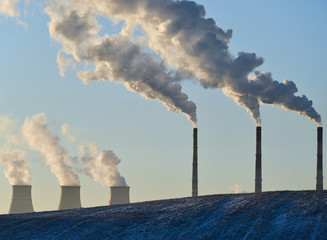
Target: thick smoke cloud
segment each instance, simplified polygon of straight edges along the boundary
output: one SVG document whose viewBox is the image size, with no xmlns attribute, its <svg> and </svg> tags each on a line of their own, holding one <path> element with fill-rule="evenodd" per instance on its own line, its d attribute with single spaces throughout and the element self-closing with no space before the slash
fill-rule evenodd
<svg viewBox="0 0 327 240">
<path fill-rule="evenodd" d="M 232 36 L 232 30 L 223 31 L 213 19 L 205 17 L 206 13 L 204 7 L 192 1 L 152 0 L 51 0 L 45 12 L 50 16 L 49 29 L 51 37 L 63 45 L 58 54 L 57 60 L 61 75 L 64 75 L 65 70 L 69 65 L 82 62 L 93 68 L 77 74 L 85 83 L 102 80 L 122 82 L 129 90 L 139 93 L 145 99 L 152 99 L 162 102 L 170 112 L 183 112 L 196 126 L 196 107 L 181 90 L 179 81 L 190 78 L 197 78 L 204 88 L 221 89 L 225 95 L 233 98 L 236 103 L 246 109 L 251 115 L 257 125 L 261 125 L 260 108 L 261 104 L 277 105 L 287 110 L 294 111 L 310 119 L 317 124 L 321 126 L 321 117 L 312 106 L 312 102 L 305 95 L 295 96 L 298 90 L 294 82 L 286 80 L 282 82 L 274 80 L 271 73 L 255 70 L 263 64 L 263 59 L 252 53 L 240 52 L 236 57 L 230 53 L 228 44 Z M 108 18 L 116 22 L 123 21 L 124 25 L 120 34 L 100 36 L 101 27 L 96 20 L 99 16 Z M 8 2 L 3 0 L 3 6 L 11 6 L 3 9 L 15 9 L 18 0 Z M 149 53 L 146 48 L 152 49 L 154 53 Z M 140 38 L 140 33 L 145 34 Z"/>
<path fill-rule="evenodd" d="M 0 132 L 1 138 L 3 138 L 5 142 L 2 146 L 0 150 L 0 164 L 8 167 L 4 171 L 6 177 L 11 185 L 31 185 L 30 169 L 29 165 L 26 160 L 26 153 L 23 149 L 23 145 L 20 136 L 14 133 L 17 124 L 13 120 L 8 117 L 0 117 Z"/>
<path fill-rule="evenodd" d="M 83 154 L 82 160 L 84 164 L 83 171 L 95 181 L 104 185 L 109 186 L 127 186 L 126 183 L 125 178 L 121 176 L 118 170 L 118 165 L 121 161 L 116 155 L 113 151 L 107 150 L 101 151 L 99 154 L 99 147 L 94 143 L 88 145 L 80 146 L 80 153 Z"/>
<path fill-rule="evenodd" d="M 177 81 L 181 80 L 181 74 L 168 70 L 163 62 L 159 62 L 155 60 L 155 56 L 142 50 L 140 45 L 128 39 L 124 31 L 120 34 L 112 36 L 107 35 L 100 37 L 98 33 L 100 28 L 96 20 L 96 16 L 97 11 L 91 1 L 73 1 L 64 3 L 60 1 L 52 1 L 46 12 L 51 19 L 49 27 L 51 37 L 62 43 L 63 49 L 59 52 L 57 61 L 60 65 L 60 72 L 62 76 L 64 71 L 70 60 L 65 60 L 64 55 L 71 55 L 74 61 L 80 62 L 83 61 L 93 65 L 94 69 L 78 73 L 78 76 L 86 83 L 93 81 L 115 81 L 123 83 L 128 90 L 138 93 L 144 98 L 156 100 L 163 103 L 170 112 L 181 112 L 185 114 L 194 125 L 196 125 L 196 107 L 194 103 L 188 100 L 188 96 L 181 91 L 181 86 Z"/>
<path fill-rule="evenodd" d="M 22 132 L 30 148 L 38 151 L 44 155 L 47 164 L 50 168 L 53 174 L 57 177 L 59 182 L 61 186 L 74 185 L 79 185 L 78 175 L 74 172 L 70 166 L 72 159 L 66 149 L 59 145 L 59 138 L 50 131 L 47 124 L 47 120 L 45 114 L 41 113 L 30 118 L 26 118 L 22 127 Z"/>
<path fill-rule="evenodd" d="M 125 21 L 127 29 L 135 29 L 139 24 L 148 38 L 149 47 L 170 65 L 200 80 L 203 87 L 222 89 L 226 95 L 233 98 L 237 104 L 247 109 L 257 124 L 261 125 L 260 112 L 260 104 L 275 104 L 287 110 L 295 111 L 320 125 L 321 121 L 320 116 L 312 106 L 312 101 L 308 100 L 306 96 L 294 96 L 299 91 L 293 81 L 276 82 L 269 73 L 255 71 L 256 68 L 263 64 L 263 59 L 258 57 L 253 53 L 240 52 L 236 58 L 230 54 L 228 44 L 232 35 L 232 30 L 225 31 L 218 27 L 217 23 L 212 18 L 205 18 L 205 8 L 192 1 L 152 0 L 110 0 L 106 1 L 94 0 L 97 10 L 104 16 Z"/>
</svg>

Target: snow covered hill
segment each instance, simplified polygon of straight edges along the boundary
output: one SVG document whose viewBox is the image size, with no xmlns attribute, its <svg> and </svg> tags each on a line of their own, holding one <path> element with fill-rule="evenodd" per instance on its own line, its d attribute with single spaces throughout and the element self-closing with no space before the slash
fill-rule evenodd
<svg viewBox="0 0 327 240">
<path fill-rule="evenodd" d="M 186 198 L 137 203 L 126 205 L 69 210 L 16 215 L 0 215 L 0 240 L 11 239 L 110 239 L 196 239 L 319 239 L 327 239 L 327 191 L 319 193 L 312 191 L 283 191 L 281 192 L 267 192 L 260 194 L 236 194 L 204 196 L 196 198 Z"/>
</svg>

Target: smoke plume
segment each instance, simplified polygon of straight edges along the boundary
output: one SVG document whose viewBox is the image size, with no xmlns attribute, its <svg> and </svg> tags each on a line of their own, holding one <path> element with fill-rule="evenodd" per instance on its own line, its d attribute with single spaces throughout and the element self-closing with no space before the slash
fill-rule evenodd
<svg viewBox="0 0 327 240">
<path fill-rule="evenodd" d="M 8 168 L 4 170 L 5 175 L 12 186 L 13 185 L 30 185 L 31 183 L 30 173 L 30 169 L 28 164 L 25 159 L 26 158 L 26 154 L 24 151 L 20 151 L 16 150 L 15 152 L 0 152 L 0 164 L 6 165 L 7 167 Z"/>
<path fill-rule="evenodd" d="M 177 81 L 181 80 L 182 75 L 167 68 L 164 62 L 158 62 L 154 55 L 142 50 L 140 45 L 127 38 L 125 29 L 119 34 L 111 36 L 106 35 L 99 37 L 99 26 L 96 19 L 98 11 L 90 1 L 73 1 L 69 2 L 57 1 L 51 1 L 50 6 L 45 10 L 51 20 L 49 24 L 50 36 L 62 44 L 63 48 L 58 54 L 57 61 L 60 67 L 60 74 L 64 75 L 64 70 L 69 64 L 69 60 L 64 58 L 64 54 L 72 56 L 74 61 L 79 62 L 83 61 L 89 64 L 93 64 L 94 68 L 78 73 L 79 78 L 85 83 L 102 80 L 105 81 L 115 81 L 123 83 L 128 90 L 138 93 L 146 99 L 151 99 L 156 100 L 164 104 L 169 111 L 174 112 L 183 112 L 193 124 L 196 125 L 196 107 L 194 103 L 188 100 L 188 96 L 181 91 L 181 86 Z"/>
<path fill-rule="evenodd" d="M 0 117 L 0 136 L 6 142 L 2 146 L 0 150 L 0 164 L 8 167 L 4 171 L 5 175 L 12 186 L 13 185 L 31 185 L 30 169 L 29 165 L 26 161 L 26 153 L 23 149 L 24 145 L 19 135 L 14 132 L 17 127 L 17 123 L 8 117 L 2 116 L 4 117 Z"/>
<path fill-rule="evenodd" d="M 107 150 L 101 151 L 99 154 L 99 147 L 95 143 L 87 145 L 80 146 L 80 153 L 83 154 L 82 160 L 84 164 L 84 168 L 83 169 L 85 173 L 89 176 L 95 181 L 104 185 L 109 186 L 127 186 L 126 183 L 125 178 L 121 176 L 118 170 L 118 165 L 121 161 L 116 155 L 113 151 Z"/>
<path fill-rule="evenodd" d="M 128 90 L 139 93 L 143 98 L 156 100 L 163 103 L 170 112 L 183 112 L 196 126 L 196 107 L 181 90 L 180 81 L 192 78 L 198 79 L 204 88 L 221 89 L 226 96 L 233 98 L 236 103 L 248 111 L 258 126 L 261 124 L 260 105 L 265 104 L 277 105 L 287 110 L 296 112 L 310 119 L 317 124 L 321 126 L 321 117 L 312 106 L 312 102 L 305 95 L 299 96 L 295 95 L 298 91 L 294 82 L 286 80 L 279 82 L 273 79 L 272 74 L 268 72 L 261 72 L 256 69 L 264 63 L 263 58 L 259 57 L 254 53 L 240 52 L 235 57 L 230 53 L 228 44 L 232 36 L 232 30 L 223 31 L 213 19 L 206 17 L 205 7 L 192 1 L 158 0 L 77 0 L 66 1 L 62 0 L 51 0 L 45 11 L 50 18 L 49 27 L 50 36 L 62 45 L 62 49 L 58 51 L 57 60 L 60 71 L 60 75 L 64 75 L 65 70 L 69 65 L 77 63 L 85 63 L 87 67 L 85 71 L 77 73 L 84 83 L 101 80 L 119 82 L 125 85 Z M 101 27 L 97 20 L 98 16 L 107 18 L 115 22 L 123 21 L 124 25 L 120 34 L 100 36 Z M 16 15 L 15 7 L 18 0 L 11 1 L 2 0 L 1 5 L 2 12 L 6 12 L 10 15 Z"/>
<path fill-rule="evenodd" d="M 124 20 L 127 29 L 131 32 L 141 26 L 146 35 L 150 48 L 171 66 L 176 67 L 182 72 L 199 79 L 204 88 L 211 88 L 222 89 L 227 96 L 232 97 L 237 104 L 245 108 L 251 115 L 257 124 L 261 125 L 260 110 L 260 104 L 271 104 L 278 105 L 284 109 L 294 111 L 310 119 L 317 124 L 321 126 L 321 117 L 312 106 L 312 101 L 307 99 L 306 95 L 296 96 L 298 90 L 294 82 L 285 80 L 281 83 L 273 79 L 271 73 L 255 71 L 255 69 L 263 64 L 263 59 L 252 53 L 240 52 L 236 58 L 230 54 L 228 44 L 232 35 L 232 30 L 223 31 L 212 18 L 205 18 L 205 10 L 203 6 L 191 1 L 153 0 L 131 0 L 127 1 L 113 0 L 104 1 L 100 0 L 94 0 L 97 11 L 103 16 L 110 18 Z M 130 33 L 131 38 L 136 37 Z"/>
<path fill-rule="evenodd" d="M 72 185 L 79 185 L 79 180 L 77 175 L 70 166 L 72 159 L 66 149 L 59 145 L 59 139 L 55 134 L 51 133 L 48 127 L 46 117 L 44 113 L 40 113 L 30 118 L 26 118 L 22 127 L 22 132 L 30 148 L 38 151 L 43 154 L 46 160 L 46 164 L 49 166 L 53 174 L 57 177 L 59 182 L 61 186 Z"/>
</svg>

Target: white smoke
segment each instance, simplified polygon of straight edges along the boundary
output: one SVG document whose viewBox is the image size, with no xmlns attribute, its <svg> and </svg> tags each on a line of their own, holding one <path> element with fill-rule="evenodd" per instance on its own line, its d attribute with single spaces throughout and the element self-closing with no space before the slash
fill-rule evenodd
<svg viewBox="0 0 327 240">
<path fill-rule="evenodd" d="M 223 31 L 212 18 L 205 18 L 205 10 L 203 6 L 191 1 L 153 0 L 130 0 L 126 1 L 116 0 L 94 0 L 95 6 L 100 15 L 110 18 L 120 19 L 124 21 L 127 29 L 135 29 L 140 25 L 148 38 L 149 47 L 170 65 L 189 75 L 198 78 L 204 88 L 213 88 L 222 89 L 226 95 L 233 98 L 237 104 L 247 109 L 257 124 L 261 125 L 260 112 L 260 104 L 275 104 L 287 110 L 295 111 L 321 126 L 321 117 L 312 106 L 312 101 L 305 96 L 299 96 L 293 95 L 299 91 L 294 83 L 286 80 L 282 83 L 273 80 L 271 73 L 265 73 L 254 70 L 263 64 L 263 59 L 258 57 L 253 53 L 240 52 L 236 58 L 229 53 L 228 44 L 232 35 L 232 30 Z"/>
<path fill-rule="evenodd" d="M 2 149 L 7 150 L 12 150 L 15 146 L 22 145 L 22 140 L 21 138 L 15 131 L 18 125 L 19 124 L 15 121 L 6 116 L 1 116 L 0 119 L 0 133 L 1 137 L 5 140 L 5 142 L 2 146 Z"/>
<path fill-rule="evenodd" d="M 83 154 L 82 160 L 84 164 L 83 171 L 95 181 L 104 185 L 109 186 L 127 186 L 125 178 L 121 176 L 118 170 L 118 165 L 121 161 L 116 155 L 113 151 L 107 150 L 101 151 L 99 154 L 99 147 L 94 143 L 80 146 L 80 154 Z"/>
<path fill-rule="evenodd" d="M 28 185 L 31 183 L 30 170 L 29 164 L 26 161 L 26 153 L 23 149 L 24 145 L 20 135 L 14 133 L 17 127 L 17 123 L 13 120 L 3 115 L 0 119 L 0 132 L 1 138 L 3 138 L 5 142 L 2 146 L 0 150 L 0 164 L 8 167 L 4 171 L 5 175 L 12 186 L 13 185 Z"/>
<path fill-rule="evenodd" d="M 0 0 L 0 14 L 1 14 L 8 17 L 16 17 L 20 15 L 16 8 L 18 3 L 21 0 Z"/>
<path fill-rule="evenodd" d="M 59 141 L 60 139 L 49 130 L 46 117 L 44 113 L 40 113 L 30 118 L 26 118 L 22 127 L 22 132 L 30 148 L 38 151 L 44 155 L 46 162 L 53 174 L 57 177 L 59 182 L 61 186 L 74 185 L 79 185 L 79 181 L 78 176 L 72 169 L 70 165 L 72 160 L 69 154 L 65 148 L 59 145 Z"/>
<path fill-rule="evenodd" d="M 29 164 L 25 161 L 27 148 L 35 150 L 39 152 L 44 156 L 46 165 L 48 165 L 53 174 L 57 177 L 61 186 L 75 185 L 79 185 L 78 175 L 74 172 L 71 166 L 72 161 L 77 159 L 71 157 L 66 149 L 59 144 L 60 140 L 59 137 L 52 133 L 48 126 L 47 119 L 44 113 L 41 113 L 26 119 L 20 129 L 21 130 L 19 134 L 15 132 L 19 127 L 18 123 L 12 120 L 8 117 L 0 117 L 0 136 L 5 142 L 0 150 L 0 164 L 8 166 L 4 172 L 9 181 L 13 185 L 29 185 L 31 181 Z M 94 143 L 79 146 L 80 154 L 82 155 L 81 160 L 83 172 L 89 176 L 95 181 L 107 186 L 126 186 L 125 178 L 121 176 L 118 170 L 118 166 L 121 161 L 113 151 L 107 150 L 100 152 L 98 146 Z M 66 123 L 61 126 L 62 134 L 68 137 L 71 141 L 75 141 L 77 137 L 73 134 L 70 126 Z"/>
<path fill-rule="evenodd" d="M 312 106 L 312 102 L 305 95 L 295 96 L 298 90 L 294 82 L 286 80 L 279 82 L 273 79 L 271 73 L 255 71 L 263 62 L 263 58 L 257 57 L 255 53 L 240 52 L 236 57 L 230 53 L 228 44 L 232 36 L 232 30 L 223 31 L 213 19 L 205 17 L 206 13 L 204 7 L 192 1 L 158 0 L 57 0 L 50 0 L 46 12 L 50 18 L 49 26 L 50 36 L 62 44 L 62 48 L 59 52 L 57 60 L 61 75 L 64 75 L 65 68 L 74 62 L 83 62 L 94 68 L 77 74 L 85 83 L 102 80 L 107 81 L 117 81 L 123 83 L 127 89 L 138 93 L 146 99 L 152 99 L 162 102 L 170 112 L 183 112 L 196 126 L 196 107 L 181 90 L 179 81 L 190 78 L 198 78 L 204 88 L 222 89 L 224 94 L 233 98 L 236 103 L 246 109 L 255 121 L 257 125 L 261 125 L 260 104 L 268 104 L 277 105 L 287 110 L 294 111 L 310 119 L 317 124 L 321 126 L 321 117 Z M 96 20 L 98 16 L 109 18 L 115 22 L 124 21 L 124 26 L 120 34 L 99 36 L 101 27 Z M 18 14 L 14 10 L 18 0 L 9 1 L 1 0 L 2 11 L 12 15 Z M 148 47 L 153 50 L 152 55 L 144 49 Z M 169 70 L 166 64 L 177 70 Z M 73 59 L 65 59 L 69 55 Z M 140 32 L 145 35 L 140 37 Z M 158 62 L 159 57 L 162 62 Z"/>
<path fill-rule="evenodd" d="M 88 70 L 77 74 L 86 84 L 92 81 L 117 81 L 123 83 L 128 90 L 139 93 L 142 97 L 159 101 L 163 103 L 170 112 L 181 112 L 185 114 L 194 125 L 196 125 L 196 107 L 194 103 L 188 100 L 188 96 L 181 91 L 181 86 L 177 81 L 181 80 L 182 76 L 179 72 L 170 71 L 166 67 L 164 62 L 158 62 L 153 55 L 142 50 L 141 46 L 127 38 L 126 29 L 123 30 L 121 34 L 110 36 L 106 35 L 102 37 L 99 36 L 99 26 L 96 19 L 98 11 L 92 1 L 61 1 L 52 1 L 46 11 L 50 18 L 49 29 L 51 37 L 55 39 L 62 44 L 63 48 L 59 52 L 57 61 L 60 66 L 60 72 L 62 76 L 69 62 L 64 60 L 63 53 L 67 55 L 71 55 L 75 61 L 79 62 L 83 61 L 94 66 L 94 70 Z"/>
<path fill-rule="evenodd" d="M 12 186 L 13 185 L 30 185 L 31 183 L 30 172 L 30 168 L 28 164 L 25 159 L 26 159 L 26 152 L 25 152 L 21 150 L 17 150 L 14 152 L 0 152 L 0 164 L 6 165 L 7 167 L 8 168 L 4 170 L 5 175 Z"/>
</svg>

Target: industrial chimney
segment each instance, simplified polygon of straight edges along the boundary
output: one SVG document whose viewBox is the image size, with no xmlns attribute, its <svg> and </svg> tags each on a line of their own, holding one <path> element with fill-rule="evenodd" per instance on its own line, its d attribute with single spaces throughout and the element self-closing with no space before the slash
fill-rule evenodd
<svg viewBox="0 0 327 240">
<path fill-rule="evenodd" d="M 59 205 L 58 210 L 62 210 L 71 209 L 81 208 L 80 190 L 80 186 L 61 186 L 61 194 L 60 201 Z"/>
<path fill-rule="evenodd" d="M 193 164 L 192 181 L 192 197 L 197 197 L 198 195 L 198 158 L 197 147 L 198 149 L 197 142 L 197 128 L 194 128 L 193 131 Z"/>
<path fill-rule="evenodd" d="M 317 130 L 317 165 L 316 184 L 316 190 L 318 191 L 322 191 L 323 189 L 323 129 L 322 127 L 318 127 Z"/>
<path fill-rule="evenodd" d="M 12 198 L 10 207 L 9 212 L 9 214 L 13 214 L 26 213 L 34 212 L 31 195 L 31 185 L 13 185 L 12 188 Z"/>
<path fill-rule="evenodd" d="M 131 203 L 130 202 L 129 193 L 130 187 L 128 186 L 110 186 L 110 196 L 109 205 L 127 204 Z"/>
<path fill-rule="evenodd" d="M 256 154 L 255 173 L 255 193 L 261 193 L 262 191 L 262 162 L 261 143 L 261 126 L 257 126 L 256 129 Z"/>
</svg>

